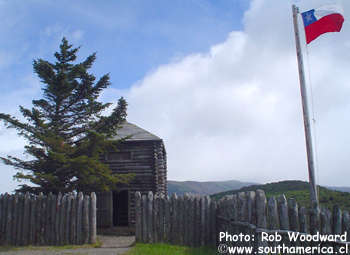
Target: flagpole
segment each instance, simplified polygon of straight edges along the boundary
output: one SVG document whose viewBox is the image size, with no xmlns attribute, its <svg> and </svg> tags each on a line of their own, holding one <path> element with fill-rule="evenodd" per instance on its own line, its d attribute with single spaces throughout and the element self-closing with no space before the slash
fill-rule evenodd
<svg viewBox="0 0 350 255">
<path fill-rule="evenodd" d="M 306 145 L 308 164 L 308 168 L 310 188 L 310 197 L 312 208 L 319 205 L 317 192 L 316 188 L 315 173 L 315 169 L 313 149 L 310 123 L 309 112 L 307 97 L 305 82 L 305 76 L 304 71 L 303 58 L 301 50 L 301 46 L 298 25 L 298 21 L 297 21 L 299 10 L 295 5 L 292 6 L 293 14 L 293 19 L 295 36 L 297 57 L 298 63 L 299 78 L 300 84 L 300 89 L 302 101 L 303 116 L 304 122 L 304 126 Z"/>
</svg>

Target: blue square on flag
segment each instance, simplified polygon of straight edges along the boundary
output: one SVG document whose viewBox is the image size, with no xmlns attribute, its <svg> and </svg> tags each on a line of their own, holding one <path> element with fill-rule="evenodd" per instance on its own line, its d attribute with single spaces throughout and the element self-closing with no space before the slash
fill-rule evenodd
<svg viewBox="0 0 350 255">
<path fill-rule="evenodd" d="M 317 20 L 314 14 L 315 10 L 313 9 L 302 13 L 301 13 L 302 15 L 304 26 L 307 26 L 313 23 Z"/>
</svg>

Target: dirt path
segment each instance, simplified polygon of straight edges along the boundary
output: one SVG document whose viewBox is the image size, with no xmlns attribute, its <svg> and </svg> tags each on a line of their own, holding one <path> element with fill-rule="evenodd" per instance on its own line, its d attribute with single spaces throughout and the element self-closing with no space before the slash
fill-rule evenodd
<svg viewBox="0 0 350 255">
<path fill-rule="evenodd" d="M 125 248 L 134 245 L 135 241 L 135 236 L 98 236 L 99 239 L 102 243 L 102 248 Z"/>
<path fill-rule="evenodd" d="M 24 250 L 14 251 L 0 252 L 0 255 L 121 255 L 130 249 L 130 247 L 134 244 L 135 240 L 135 236 L 122 236 L 118 237 L 114 236 L 98 236 L 98 237 L 102 243 L 102 248 L 82 248 L 76 249 L 54 250 L 45 250 L 43 246 L 40 250 Z"/>
</svg>

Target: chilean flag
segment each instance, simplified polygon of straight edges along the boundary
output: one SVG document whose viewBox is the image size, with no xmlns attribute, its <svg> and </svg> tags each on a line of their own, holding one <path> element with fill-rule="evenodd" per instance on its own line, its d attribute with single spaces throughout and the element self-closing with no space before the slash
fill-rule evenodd
<svg viewBox="0 0 350 255">
<path fill-rule="evenodd" d="M 307 44 L 308 44 L 322 34 L 329 32 L 339 32 L 341 29 L 344 21 L 343 12 L 338 6 L 325 6 L 320 8 L 311 10 L 301 13 L 303 20 L 304 25 Z"/>
</svg>

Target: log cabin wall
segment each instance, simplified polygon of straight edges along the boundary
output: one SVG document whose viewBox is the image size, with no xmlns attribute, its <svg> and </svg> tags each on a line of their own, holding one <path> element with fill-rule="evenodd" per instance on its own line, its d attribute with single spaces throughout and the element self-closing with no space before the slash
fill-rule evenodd
<svg viewBox="0 0 350 255">
<path fill-rule="evenodd" d="M 109 152 L 104 156 L 104 160 L 110 167 L 113 173 L 123 174 L 126 173 L 136 174 L 128 185 L 122 184 L 116 185 L 115 191 L 100 193 L 97 194 L 97 202 L 101 197 L 101 203 L 98 202 L 97 211 L 98 215 L 97 222 L 99 227 L 111 227 L 115 225 L 113 219 L 115 216 L 113 212 L 115 200 L 113 193 L 128 190 L 128 225 L 134 226 L 135 222 L 135 192 L 138 191 L 146 195 L 149 191 L 162 194 L 167 196 L 167 174 L 166 153 L 163 141 L 158 137 L 140 128 L 133 124 L 127 122 L 125 126 L 121 130 L 119 138 L 128 137 L 125 141 L 119 144 L 117 152 Z"/>
</svg>

